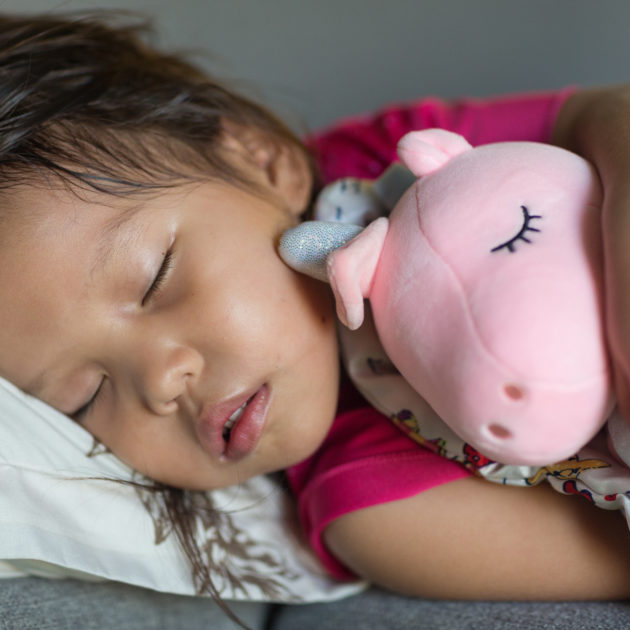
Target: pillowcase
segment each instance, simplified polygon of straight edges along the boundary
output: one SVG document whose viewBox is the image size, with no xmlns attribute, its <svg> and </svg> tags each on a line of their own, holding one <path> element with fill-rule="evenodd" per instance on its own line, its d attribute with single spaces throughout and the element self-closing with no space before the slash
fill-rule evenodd
<svg viewBox="0 0 630 630">
<path fill-rule="evenodd" d="M 169 526 L 159 495 L 119 481 L 143 481 L 133 471 L 95 441 L 80 425 L 38 400 L 23 393 L 5 380 L 0 379 L 0 577 L 23 575 L 113 580 L 169 593 L 196 595 L 189 563 Z M 198 518 L 197 537 L 203 552 L 219 569 L 211 574 L 220 597 L 231 600 L 293 602 L 326 601 L 356 593 L 366 585 L 361 582 L 338 583 L 329 578 L 302 540 L 291 499 L 275 479 L 262 476 L 235 487 L 203 494 L 204 501 L 221 512 L 217 525 L 209 526 Z M 247 553 L 235 553 L 236 544 Z"/>
</svg>

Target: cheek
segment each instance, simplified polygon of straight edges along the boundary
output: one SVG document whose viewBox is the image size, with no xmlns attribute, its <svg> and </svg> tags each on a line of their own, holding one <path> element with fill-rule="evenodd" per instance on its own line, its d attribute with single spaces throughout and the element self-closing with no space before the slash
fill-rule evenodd
<svg viewBox="0 0 630 630">
<path fill-rule="evenodd" d="M 239 255 L 226 256 L 225 249 L 217 245 L 210 260 L 205 264 L 191 265 L 182 276 L 185 287 L 181 289 L 187 296 L 180 315 L 197 329 L 197 338 L 211 362 L 215 360 L 221 361 L 222 373 L 226 378 L 236 376 L 230 368 L 251 374 L 275 369 L 295 370 L 295 365 L 305 361 L 320 363 L 322 354 L 332 354 L 327 349 L 335 339 L 333 302 L 329 287 L 323 283 L 310 279 L 291 270 L 282 262 L 271 245 L 273 241 L 269 238 L 263 243 L 253 242 Z M 198 251 L 200 258 L 204 252 Z"/>
<path fill-rule="evenodd" d="M 289 317 L 284 319 L 283 330 L 279 333 L 285 353 L 285 364 L 288 370 L 292 370 L 295 387 L 292 397 L 296 403 L 306 400 L 307 404 L 303 405 L 305 413 L 309 413 L 312 408 L 314 414 L 327 417 L 333 412 L 336 405 L 338 383 L 339 357 L 332 298 L 327 285 L 306 278 L 300 288 L 299 299 L 292 303 Z"/>
<path fill-rule="evenodd" d="M 299 339 L 319 334 L 326 335 L 333 317 L 332 298 L 329 288 L 322 283 L 300 275 L 287 268 L 280 260 L 275 258 L 265 264 L 253 265 L 249 272 L 231 276 L 231 281 L 226 282 L 224 306 L 227 319 L 237 327 L 263 337 L 268 336 L 272 341 L 289 340 L 299 343 Z"/>
<path fill-rule="evenodd" d="M 300 354 L 301 360 L 317 364 L 319 359 L 326 364 L 331 351 L 331 344 L 336 345 L 335 325 L 332 295 L 327 285 L 302 276 L 292 278 L 291 286 L 287 289 L 283 300 L 278 301 L 278 306 L 275 316 L 280 323 L 278 327 L 278 334 L 284 338 L 288 349 L 293 349 Z"/>
<path fill-rule="evenodd" d="M 298 358 L 301 365 L 297 365 L 286 381 L 289 389 L 285 392 L 280 389 L 279 394 L 286 393 L 286 396 L 279 396 L 283 404 L 279 406 L 273 427 L 273 439 L 278 453 L 283 457 L 282 467 L 294 464 L 312 455 L 324 440 L 334 419 L 338 401 L 339 373 L 339 364 L 336 346 L 330 338 L 321 342 L 319 347 Z"/>
<path fill-rule="evenodd" d="M 122 421 L 103 431 L 102 441 L 119 459 L 138 472 L 152 479 L 166 483 L 186 486 L 194 476 L 195 467 L 208 462 L 207 456 L 197 443 L 191 423 L 176 417 L 164 418 L 158 423 L 154 417 L 121 412 Z"/>
</svg>

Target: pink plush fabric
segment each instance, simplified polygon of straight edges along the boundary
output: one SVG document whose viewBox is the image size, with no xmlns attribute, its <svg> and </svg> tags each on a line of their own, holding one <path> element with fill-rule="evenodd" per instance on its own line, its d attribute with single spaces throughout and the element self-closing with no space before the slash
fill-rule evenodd
<svg viewBox="0 0 630 630">
<path fill-rule="evenodd" d="M 579 155 L 545 143 L 501 142 L 474 148 L 459 134 L 439 129 L 410 132 L 399 143 L 400 160 L 418 177 L 386 218 L 379 218 L 351 241 L 328 256 L 328 276 L 336 298 L 340 321 L 353 330 L 363 322 L 363 298 L 369 298 L 378 336 L 389 358 L 407 381 L 459 437 L 496 462 L 519 465 L 543 465 L 569 457 L 589 442 L 604 424 L 612 404 L 609 367 L 603 324 L 603 264 L 601 230 L 602 189 L 593 167 Z"/>
<path fill-rule="evenodd" d="M 318 556 L 333 575 L 341 578 L 351 575 L 325 548 L 320 535 L 327 524 L 341 515 L 358 509 L 412 495 L 453 479 L 469 475 L 465 469 L 422 448 L 403 434 L 386 418 L 374 410 L 361 408 L 362 403 L 355 401 L 355 406 L 341 413 L 329 437 L 314 456 L 286 471 L 297 499 L 300 517 L 307 536 Z M 375 114 L 345 120 L 311 138 L 310 143 L 318 159 L 325 183 L 347 176 L 375 178 L 396 158 L 396 144 L 408 131 L 430 127 L 442 127 L 462 134 L 474 145 L 505 140 L 548 141 L 558 111 L 575 89 L 567 88 L 562 91 L 516 95 L 486 100 L 468 99 L 451 103 L 433 98 L 387 108 Z"/>
</svg>

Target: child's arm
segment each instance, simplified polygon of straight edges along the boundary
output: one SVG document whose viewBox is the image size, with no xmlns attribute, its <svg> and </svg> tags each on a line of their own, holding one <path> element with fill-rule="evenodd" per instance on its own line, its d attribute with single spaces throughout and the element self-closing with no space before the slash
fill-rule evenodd
<svg viewBox="0 0 630 630">
<path fill-rule="evenodd" d="M 617 599 L 630 597 L 630 535 L 626 524 L 619 512 L 610 512 L 595 508 L 582 498 L 561 495 L 545 484 L 532 488 L 517 488 L 498 485 L 472 477 L 438 486 L 408 499 L 378 505 L 346 514 L 331 523 L 325 531 L 325 542 L 339 559 L 361 576 L 377 584 L 401 593 L 430 598 L 509 600 L 560 600 Z"/>
<path fill-rule="evenodd" d="M 605 191 L 603 226 L 605 252 L 607 325 L 614 366 L 615 388 L 624 417 L 630 422 L 630 86 L 615 86 L 578 92 L 568 100 L 560 112 L 554 131 L 553 141 L 582 155 L 591 161 L 599 172 Z"/>
</svg>

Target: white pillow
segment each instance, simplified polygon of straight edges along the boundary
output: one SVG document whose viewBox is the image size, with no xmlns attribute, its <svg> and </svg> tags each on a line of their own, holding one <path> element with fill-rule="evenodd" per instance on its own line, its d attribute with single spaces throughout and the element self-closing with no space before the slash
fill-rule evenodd
<svg viewBox="0 0 630 630">
<path fill-rule="evenodd" d="M 109 453 L 95 446 L 94 440 L 80 425 L 36 399 L 26 395 L 5 380 L 0 379 L 0 577 L 33 574 L 49 577 L 66 576 L 113 580 L 176 594 L 195 594 L 189 565 L 173 534 L 163 529 L 159 498 L 142 491 L 142 500 L 135 487 L 102 479 L 136 480 L 133 471 Z M 224 515 L 218 528 L 206 529 L 199 520 L 198 541 L 221 570 L 213 572 L 214 584 L 224 599 L 259 601 L 324 601 L 355 593 L 365 586 L 359 582 L 340 584 L 329 579 L 300 536 L 290 498 L 271 478 L 259 477 L 237 487 L 211 493 L 213 503 Z M 228 544 L 235 539 L 248 546 L 247 559 L 230 553 Z"/>
</svg>

